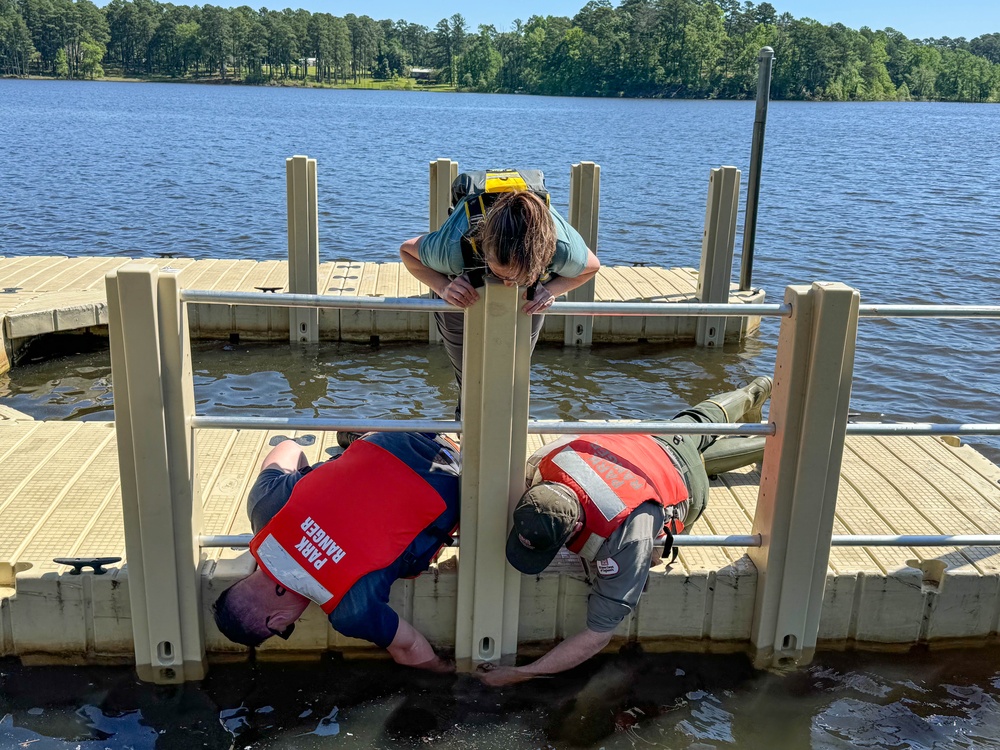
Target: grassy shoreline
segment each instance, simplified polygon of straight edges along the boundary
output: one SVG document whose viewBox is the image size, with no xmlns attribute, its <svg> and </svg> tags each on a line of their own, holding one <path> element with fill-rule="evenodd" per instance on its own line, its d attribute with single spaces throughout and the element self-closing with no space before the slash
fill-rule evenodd
<svg viewBox="0 0 1000 750">
<path fill-rule="evenodd" d="M 18 78 L 25 80 L 53 81 L 58 80 L 89 80 L 120 82 L 141 82 L 236 86 L 312 88 L 324 89 L 380 90 L 454 92 L 461 90 L 449 84 L 424 84 L 411 78 L 382 80 L 365 79 L 355 82 L 351 81 L 332 83 L 298 79 L 284 79 L 260 82 L 250 82 L 232 77 L 223 79 L 219 76 L 163 76 L 155 75 L 147 76 L 117 75 L 113 74 L 94 79 L 74 78 L 70 79 L 36 75 L 20 76 L 1 76 L 8 78 Z"/>
</svg>

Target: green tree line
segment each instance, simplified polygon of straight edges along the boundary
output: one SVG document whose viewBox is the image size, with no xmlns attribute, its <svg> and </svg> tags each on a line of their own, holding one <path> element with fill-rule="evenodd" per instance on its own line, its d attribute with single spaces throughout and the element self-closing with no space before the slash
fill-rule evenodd
<svg viewBox="0 0 1000 750">
<path fill-rule="evenodd" d="M 854 29 L 778 13 L 771 4 L 721 0 L 622 0 L 616 7 L 608 0 L 591 0 L 574 17 L 534 16 L 503 31 L 485 25 L 471 32 L 460 13 L 442 20 L 432 29 L 415 23 L 304 11 L 176 5 L 155 0 L 113 0 L 102 9 L 89 0 L 0 0 L 0 75 L 96 78 L 108 74 L 143 77 L 207 78 L 246 83 L 287 82 L 342 83 L 409 78 L 413 68 L 428 68 L 439 82 L 465 90 L 587 96 L 745 98 L 755 96 L 758 50 L 767 44 L 775 49 L 772 95 L 776 99 L 1000 101 L 1000 34 L 992 33 L 973 38 L 910 39 L 894 29 Z"/>
</svg>

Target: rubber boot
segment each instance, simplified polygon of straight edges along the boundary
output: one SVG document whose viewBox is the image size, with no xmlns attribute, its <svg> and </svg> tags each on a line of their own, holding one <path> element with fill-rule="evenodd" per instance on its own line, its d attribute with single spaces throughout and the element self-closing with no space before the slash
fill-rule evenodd
<svg viewBox="0 0 1000 750">
<path fill-rule="evenodd" d="M 761 436 L 730 436 L 719 439 L 702 453 L 706 474 L 710 477 L 762 461 L 766 439 Z"/>
<path fill-rule="evenodd" d="M 772 381 L 770 377 L 762 376 L 754 379 L 747 385 L 739 389 L 712 397 L 708 401 L 722 409 L 726 415 L 729 422 L 760 422 L 762 417 L 762 407 L 771 394 Z"/>
</svg>

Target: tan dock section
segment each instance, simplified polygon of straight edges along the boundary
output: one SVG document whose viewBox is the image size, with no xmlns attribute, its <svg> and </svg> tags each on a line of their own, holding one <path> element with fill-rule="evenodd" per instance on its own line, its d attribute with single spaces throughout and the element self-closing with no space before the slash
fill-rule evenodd
<svg viewBox="0 0 1000 750">
<path fill-rule="evenodd" d="M 9 408 L 0 412 L 0 656 L 18 655 L 29 662 L 132 660 L 127 568 L 112 568 L 107 575 L 69 575 L 69 568 L 51 562 L 56 557 L 125 556 L 113 423 L 37 422 Z M 826 645 L 908 646 L 919 642 L 946 643 L 983 640 L 997 632 L 1000 613 L 1000 551 L 995 548 L 833 548 L 819 638 Z M 968 447 L 929 437 L 848 437 L 834 534 L 991 534 L 1000 528 L 1000 469 Z M 740 548 L 687 548 L 674 566 L 657 565 L 637 611 L 620 626 L 619 636 L 639 638 L 647 648 L 741 649 L 749 638 L 757 571 Z M 206 534 L 238 534 L 250 531 L 243 503 L 263 456 L 281 436 L 277 432 L 199 430 L 196 441 Z M 565 552 L 546 573 L 522 579 L 520 641 L 529 646 L 573 633 L 583 627 L 588 590 L 577 558 Z M 449 561 L 413 581 L 397 582 L 391 603 L 436 643 L 447 647 L 454 635 L 456 577 Z M 709 508 L 693 532 L 703 534 L 750 534 L 760 476 L 757 470 L 744 469 L 713 480 Z M 208 608 L 220 589 L 250 569 L 251 559 L 245 551 L 205 549 L 201 571 L 208 651 L 240 651 L 215 631 Z M 364 645 L 337 635 L 313 607 L 290 640 L 267 645 L 270 650 L 320 651 Z M 304 449 L 312 462 L 326 457 L 336 444 L 334 435 L 321 433 Z M 549 439 L 531 436 L 529 451 Z"/>
<path fill-rule="evenodd" d="M 9 368 L 3 362 L 18 348 L 18 343 L 48 333 L 76 331 L 107 325 L 104 275 L 132 260 L 127 258 L 43 256 L 0 257 L 0 373 Z M 287 291 L 288 277 L 287 261 L 157 259 L 142 259 L 161 268 L 178 269 L 182 287 L 201 290 L 252 292 L 264 289 Z M 602 267 L 596 282 L 596 301 L 677 303 L 696 301 L 697 271 L 691 268 Z M 399 263 L 322 262 L 318 276 L 320 294 L 387 297 L 429 297 L 428 288 L 414 279 Z M 367 341 L 374 335 L 384 340 L 427 341 L 429 316 L 425 313 L 353 310 L 320 310 L 320 339 Z M 220 338 L 236 334 L 251 339 L 288 341 L 288 309 L 219 305 L 192 305 L 189 317 L 193 338 Z M 693 340 L 696 318 L 654 317 L 596 318 L 594 326 L 594 341 L 661 341 Z M 563 341 L 563 318 L 550 315 L 542 334 L 544 339 Z M 763 303 L 761 291 L 739 292 L 734 284 L 730 299 L 732 303 Z M 759 317 L 748 317 L 742 333 L 758 328 Z M 732 338 L 742 335 L 736 323 L 726 335 Z"/>
</svg>

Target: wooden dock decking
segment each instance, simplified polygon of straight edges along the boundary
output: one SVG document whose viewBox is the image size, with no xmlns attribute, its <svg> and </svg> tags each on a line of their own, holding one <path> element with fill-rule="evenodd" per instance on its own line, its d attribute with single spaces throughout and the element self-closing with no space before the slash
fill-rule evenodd
<svg viewBox="0 0 1000 750">
<path fill-rule="evenodd" d="M 6 370 L 5 362 L 16 353 L 16 343 L 41 335 L 108 325 L 104 275 L 130 262 L 130 258 L 39 256 L 20 256 L 0 259 L 0 373 Z M 203 290 L 254 292 L 263 288 L 285 291 L 288 281 L 288 261 L 151 259 L 141 261 L 178 271 L 182 287 Z M 694 268 L 602 267 L 594 284 L 596 300 L 675 303 L 695 301 L 699 273 Z M 321 294 L 352 296 L 399 297 L 429 297 L 429 289 L 407 273 L 401 264 L 339 261 L 320 264 L 318 288 Z M 323 309 L 319 317 L 321 339 L 369 341 L 373 335 L 385 340 L 427 341 L 429 316 L 423 313 Z M 253 339 L 288 340 L 288 309 L 221 305 L 191 305 L 189 317 L 192 338 L 221 338 L 234 333 Z M 696 318 L 645 317 L 613 318 L 596 318 L 594 325 L 594 341 L 648 341 L 693 340 Z M 543 339 L 563 341 L 564 320 L 550 315 L 542 332 Z M 734 284 L 730 302 L 759 303 L 765 299 L 762 291 L 739 292 Z M 727 335 L 733 339 L 759 327 L 759 317 L 749 317 L 742 326 L 732 324 Z"/>
<path fill-rule="evenodd" d="M 69 556 L 125 556 L 114 423 L 35 421 L 8 408 L 0 413 L 0 656 L 17 655 L 28 661 L 132 659 L 127 569 L 113 570 L 106 576 L 72 576 L 51 558 Z M 1000 615 L 1000 549 L 833 548 L 819 636 L 822 643 L 910 646 L 915 643 L 984 640 L 997 632 Z M 833 533 L 904 534 L 993 534 L 1000 526 L 1000 469 L 969 447 L 931 437 L 848 437 Z M 757 571 L 739 548 L 684 548 L 676 565 L 655 567 L 637 611 L 623 623 L 617 635 L 641 638 L 647 647 L 684 647 L 708 650 L 737 648 L 749 638 Z M 260 462 L 278 435 L 272 432 L 213 430 L 195 434 L 206 535 L 250 532 L 243 504 Z M 578 561 L 566 553 L 545 574 L 522 579 L 520 640 L 525 643 L 546 641 L 578 630 L 584 622 L 587 590 Z M 455 565 L 444 562 L 416 580 L 396 583 L 392 604 L 435 642 L 448 645 L 454 634 Z M 760 480 L 758 470 L 744 469 L 713 480 L 709 507 L 695 534 L 749 534 Z M 237 576 L 249 571 L 251 559 L 245 551 L 205 549 L 201 573 L 208 651 L 240 651 L 216 632 L 208 609 L 218 592 Z M 330 630 L 318 608 L 310 608 L 290 642 L 267 643 L 267 650 L 342 649 L 360 645 Z M 336 443 L 334 434 L 319 433 L 306 451 L 311 461 L 321 460 Z M 531 436 L 529 452 L 546 439 Z"/>
</svg>

